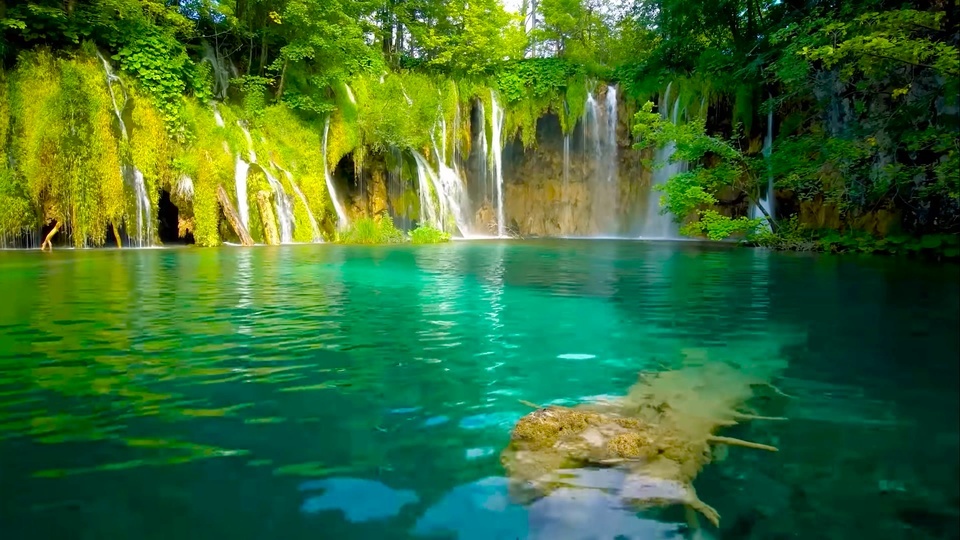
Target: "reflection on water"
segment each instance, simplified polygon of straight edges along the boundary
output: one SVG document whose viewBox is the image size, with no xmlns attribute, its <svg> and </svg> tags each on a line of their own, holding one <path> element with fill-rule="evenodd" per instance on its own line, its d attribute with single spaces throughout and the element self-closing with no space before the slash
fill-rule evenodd
<svg viewBox="0 0 960 540">
<path fill-rule="evenodd" d="M 697 481 L 697 491 L 724 516 L 717 538 L 766 538 L 799 533 L 804 537 L 944 538 L 956 532 L 958 427 L 957 367 L 960 302 L 956 268 L 905 261 L 811 257 L 685 244 L 567 241 L 534 243 L 461 242 L 443 246 L 363 248 L 321 245 L 208 250 L 7 252 L 0 256 L 0 279 L 7 294 L 0 308 L 0 458 L 6 498 L 0 509 L 5 538 L 144 537 L 223 538 L 404 538 L 435 534 L 465 538 L 666 538 L 683 530 L 683 515 L 636 513 L 621 504 L 612 489 L 571 485 L 525 507 L 508 499 L 499 457 L 514 421 L 531 410 L 518 401 L 570 404 L 622 395 L 641 371 L 660 371 L 691 361 L 786 366 L 778 386 L 790 395 L 786 422 L 737 426 L 730 436 L 775 442 L 782 452 L 771 455 L 731 450 L 726 460 L 711 465 Z"/>
</svg>

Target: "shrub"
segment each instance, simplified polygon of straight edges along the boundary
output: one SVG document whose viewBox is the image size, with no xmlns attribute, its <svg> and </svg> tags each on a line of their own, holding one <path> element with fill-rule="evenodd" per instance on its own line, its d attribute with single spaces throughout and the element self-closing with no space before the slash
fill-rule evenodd
<svg viewBox="0 0 960 540">
<path fill-rule="evenodd" d="M 361 244 L 368 245 L 398 243 L 403 241 L 403 235 L 401 231 L 396 228 L 389 216 L 384 216 L 377 221 L 373 218 L 364 217 L 357 220 L 345 231 L 340 234 L 337 241 L 343 244 Z"/>
<path fill-rule="evenodd" d="M 451 238 L 450 234 L 429 226 L 420 226 L 412 231 L 410 234 L 410 239 L 413 244 L 432 244 L 449 242 Z"/>
</svg>

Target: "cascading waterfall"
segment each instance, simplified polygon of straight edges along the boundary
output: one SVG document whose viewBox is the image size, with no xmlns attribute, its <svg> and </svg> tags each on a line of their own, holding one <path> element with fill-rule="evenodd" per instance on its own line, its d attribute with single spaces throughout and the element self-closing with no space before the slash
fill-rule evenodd
<svg viewBox="0 0 960 540">
<path fill-rule="evenodd" d="M 266 167 L 258 163 L 257 157 L 249 130 L 238 121 L 247 143 L 249 163 L 245 163 L 242 185 L 243 197 L 242 207 L 246 207 L 246 219 L 241 209 L 241 218 L 244 222 L 244 226 L 248 226 L 249 213 L 248 204 L 246 200 L 247 192 L 247 180 L 250 164 L 257 164 L 263 172 L 274 195 L 274 207 L 278 223 L 281 243 L 293 243 L 294 220 L 292 202 L 286 193 L 281 182 L 275 177 L 270 172 Z M 238 203 L 241 196 L 241 184 L 238 179 L 237 186 Z M 242 159 L 238 157 L 237 167 L 239 171 Z"/>
<path fill-rule="evenodd" d="M 150 203 L 143 176 L 141 171 L 136 168 L 132 168 L 134 192 L 136 203 L 136 212 L 137 234 L 135 241 L 136 247 L 145 247 L 151 245 L 152 231 L 150 217 Z"/>
<path fill-rule="evenodd" d="M 425 158 L 416 151 L 411 151 L 417 166 L 418 191 L 420 211 L 419 218 L 419 225 L 425 224 L 438 229 L 442 228 L 437 211 L 438 202 L 433 197 L 431 177 L 434 174 L 431 169 Z"/>
<path fill-rule="evenodd" d="M 247 178 L 249 170 L 249 163 L 243 160 L 239 153 L 236 155 L 235 168 L 235 184 L 237 199 L 237 209 L 244 227 L 249 227 L 249 213 L 247 187 Z"/>
<path fill-rule="evenodd" d="M 153 245 L 153 222 L 149 196 L 143 174 L 134 164 L 122 164 L 121 169 L 121 176 L 132 185 L 134 197 L 134 203 L 136 215 L 136 234 L 132 237 L 129 224 L 126 228 L 126 234 L 130 243 L 137 247 L 148 247 Z M 126 106 L 129 98 L 120 78 L 113 73 L 112 68 L 108 61 L 98 51 L 97 56 L 101 61 L 104 69 L 107 85 L 116 117 L 118 121 L 122 139 L 126 142 L 129 138 L 129 132 L 123 117 L 123 110 Z M 118 103 L 115 84 L 119 85 L 122 97 L 123 107 Z"/>
<path fill-rule="evenodd" d="M 327 189 L 332 202 L 333 202 L 338 219 L 338 228 L 343 228 L 349 225 L 349 220 L 345 211 L 338 198 L 332 176 L 330 173 L 327 158 L 327 150 L 328 136 L 330 125 L 330 119 L 328 115 L 325 122 L 322 144 L 322 153 L 324 176 Z"/>
<path fill-rule="evenodd" d="M 210 63 L 213 78 L 214 86 L 213 92 L 215 97 L 221 100 L 226 99 L 229 86 L 232 71 L 236 77 L 236 69 L 227 62 L 231 69 L 229 69 L 218 52 L 213 49 L 208 42 L 204 42 L 203 47 L 204 53 L 201 61 Z"/>
<path fill-rule="evenodd" d="M 486 120 L 485 109 L 482 101 L 478 101 L 479 124 L 480 128 L 478 132 L 476 145 L 478 149 L 477 155 L 481 157 L 481 166 L 477 168 L 479 179 L 479 185 L 483 187 L 482 197 L 486 203 L 493 204 L 494 190 L 489 184 L 488 179 L 488 146 L 486 132 Z"/>
<path fill-rule="evenodd" d="M 617 134 L 617 90 L 615 86 L 608 86 L 603 104 L 599 103 L 592 93 L 588 93 L 583 116 L 584 153 L 588 163 L 592 163 L 592 175 L 587 179 L 590 195 L 590 211 L 592 226 L 596 234 L 602 236 L 613 236 L 619 234 L 619 223 L 617 217 L 619 190 Z M 568 140 L 564 138 L 566 157 Z M 567 166 L 565 157 L 565 172 Z"/>
<path fill-rule="evenodd" d="M 293 190 L 305 208 L 311 227 L 312 237 L 312 241 L 316 243 L 322 242 L 322 236 L 318 225 L 305 196 L 296 182 L 292 174 L 288 170 L 283 170 L 284 173 Z"/>
<path fill-rule="evenodd" d="M 645 220 L 642 231 L 641 238 L 650 239 L 675 239 L 679 237 L 679 228 L 670 214 L 660 214 L 660 204 L 661 194 L 653 187 L 662 185 L 671 178 L 687 170 L 688 164 L 684 161 L 670 161 L 676 149 L 676 143 L 672 141 L 655 151 L 654 161 L 663 166 L 653 171 L 651 189 L 648 198 Z M 671 87 L 669 84 L 659 106 L 662 118 L 668 118 L 672 123 L 677 123 L 679 119 L 679 96 L 674 100 L 670 115 L 667 115 Z"/>
<path fill-rule="evenodd" d="M 503 200 L 503 182 L 502 159 L 503 147 L 504 141 L 502 136 L 504 124 L 504 113 L 497 101 L 495 92 L 491 89 L 491 109 L 492 143 L 490 147 L 493 178 L 496 182 L 497 233 L 497 237 L 505 237 L 505 230 Z"/>
<path fill-rule="evenodd" d="M 435 156 L 438 164 L 436 173 L 429 169 L 429 165 L 422 156 L 414 151 L 414 157 L 418 164 L 418 172 L 420 168 L 421 159 L 430 173 L 428 176 L 440 207 L 433 212 L 441 222 L 441 229 L 446 231 L 445 227 L 448 217 L 452 218 L 461 236 L 465 238 L 469 236 L 469 222 L 464 213 L 464 209 L 469 207 L 469 201 L 462 177 L 454 159 L 452 166 L 446 164 L 446 123 L 441 117 L 437 124 L 439 128 L 442 145 L 438 148 L 435 137 L 431 136 Z"/>
<path fill-rule="evenodd" d="M 282 183 L 263 167 L 263 171 L 274 193 L 274 205 L 278 220 L 280 239 L 281 243 L 293 243 L 294 218 L 292 202 L 284 190 Z"/>
<path fill-rule="evenodd" d="M 763 218 L 763 226 L 770 230 L 771 226 L 764 214 L 757 206 L 761 206 L 773 219 L 775 210 L 774 185 L 774 178 L 770 161 L 772 153 L 773 135 L 773 108 L 771 107 L 768 113 L 767 124 L 767 129 L 762 152 L 767 164 L 768 169 L 767 188 L 755 205 L 751 205 L 749 215 L 752 218 Z"/>
<path fill-rule="evenodd" d="M 351 103 L 352 104 L 356 105 L 356 100 L 351 88 L 348 84 L 344 83 L 345 89 L 349 99 Z"/>
<path fill-rule="evenodd" d="M 212 105 L 215 122 L 218 127 L 225 127 L 225 124 L 223 118 L 216 105 L 214 102 Z"/>
<path fill-rule="evenodd" d="M 569 188 L 570 176 L 570 135 L 565 133 L 563 143 L 563 182 L 565 190 Z"/>
</svg>

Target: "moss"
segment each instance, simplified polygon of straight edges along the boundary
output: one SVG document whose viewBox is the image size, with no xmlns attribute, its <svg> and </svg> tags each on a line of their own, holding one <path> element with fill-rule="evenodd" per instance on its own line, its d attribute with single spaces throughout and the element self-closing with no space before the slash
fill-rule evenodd
<svg viewBox="0 0 960 540">
<path fill-rule="evenodd" d="M 173 142 L 167 135 L 167 128 L 161 113 L 152 103 L 146 95 L 131 84 L 129 85 L 133 109 L 130 115 L 132 122 L 129 146 L 131 162 L 142 172 L 150 201 L 151 208 L 157 209 L 161 189 L 171 190 L 175 177 L 173 166 Z"/>
<path fill-rule="evenodd" d="M 16 169 L 5 176 L 9 185 L 0 192 L 21 192 L 7 197 L 14 201 L 27 199 L 39 212 L 38 219 L 51 218 L 69 226 L 74 244 L 79 247 L 87 244 L 102 245 L 106 238 L 107 227 L 122 221 L 124 212 L 124 192 L 120 169 L 118 135 L 113 129 L 113 110 L 101 66 L 95 59 L 82 55 L 70 58 L 56 58 L 48 51 L 42 49 L 35 52 L 22 54 L 11 81 L 11 147 Z M 15 224 L 32 222 L 30 218 L 4 220 Z"/>
<path fill-rule="evenodd" d="M 583 431 L 589 424 L 591 419 L 597 415 L 573 409 L 555 408 L 547 408 L 528 415 L 520 419 L 514 427 L 511 440 L 523 443 L 525 449 L 533 450 L 553 447 L 557 442 L 562 432 L 569 433 L 577 433 Z"/>
</svg>

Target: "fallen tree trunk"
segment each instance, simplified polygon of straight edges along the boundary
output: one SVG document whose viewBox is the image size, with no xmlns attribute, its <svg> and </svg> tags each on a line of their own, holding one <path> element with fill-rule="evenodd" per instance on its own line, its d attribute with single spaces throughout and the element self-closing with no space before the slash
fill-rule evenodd
<svg viewBox="0 0 960 540">
<path fill-rule="evenodd" d="M 259 191 L 256 195 L 258 206 L 260 213 L 264 231 L 264 235 L 267 243 L 271 245 L 280 245 L 280 238 L 275 215 L 271 206 L 270 197 L 270 193 L 265 191 Z"/>
<path fill-rule="evenodd" d="M 246 228 L 242 222 L 227 193 L 222 185 L 218 185 L 217 195 L 224 214 L 233 229 L 239 238 L 242 246 L 253 246 L 254 242 Z"/>
<path fill-rule="evenodd" d="M 41 251 L 44 251 L 47 247 L 52 252 L 52 239 L 57 233 L 60 230 L 62 223 L 61 221 L 57 220 L 53 228 L 46 236 L 43 241 L 41 245 Z"/>
</svg>

